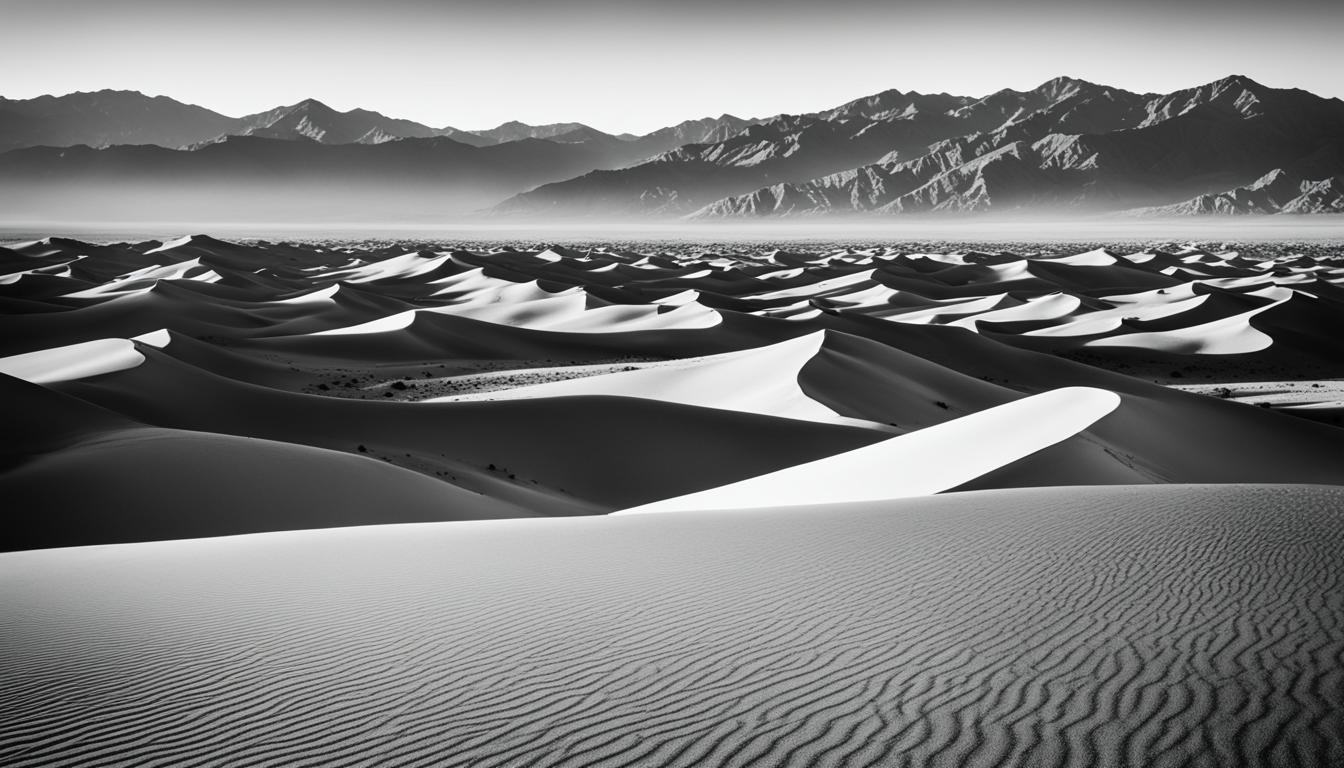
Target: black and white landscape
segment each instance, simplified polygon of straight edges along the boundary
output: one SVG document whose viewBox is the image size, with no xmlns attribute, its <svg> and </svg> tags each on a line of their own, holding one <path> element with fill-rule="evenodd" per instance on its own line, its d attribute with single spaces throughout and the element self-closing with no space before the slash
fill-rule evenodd
<svg viewBox="0 0 1344 768">
<path fill-rule="evenodd" d="M 1344 55 L 1330 45 L 1344 11 L 1299 0 L 1274 6 L 955 1 L 932 7 L 841 0 L 835 4 L 462 3 L 67 2 L 14 5 L 0 112 L 0 496 L 9 524 L 0 545 L 0 765 L 911 766 L 1330 766 L 1344 764 L 1344 138 Z"/>
<path fill-rule="evenodd" d="M 195 223 L 381 221 L 413 223 L 475 219 L 527 222 L 736 219 L 781 216 L 959 214 L 1174 217 L 1208 214 L 1300 214 L 1344 212 L 1344 102 L 1299 90 L 1269 88 L 1245 76 L 1233 75 L 1166 94 L 1140 94 L 1062 76 L 1025 91 L 1005 89 L 980 98 L 890 90 L 819 112 L 746 120 L 729 115 L 684 121 L 640 136 L 609 134 L 578 123 L 533 126 L 512 122 L 478 132 L 436 128 L 359 109 L 339 112 L 313 99 L 235 119 L 165 98 L 112 90 L 1 102 L 0 153 L 0 204 L 33 222 L 45 213 L 96 222 L 154 219 Z"/>
</svg>

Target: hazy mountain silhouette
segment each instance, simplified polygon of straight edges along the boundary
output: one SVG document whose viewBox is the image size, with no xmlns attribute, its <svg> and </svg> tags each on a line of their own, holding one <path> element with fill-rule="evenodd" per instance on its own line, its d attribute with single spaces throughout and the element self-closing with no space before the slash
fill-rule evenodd
<svg viewBox="0 0 1344 768">
<path fill-rule="evenodd" d="M 825 110 L 749 121 L 729 115 L 682 122 L 641 136 L 608 134 L 580 122 L 533 126 L 515 121 L 482 131 L 437 128 L 360 109 L 339 112 L 314 99 L 236 119 L 168 99 L 119 90 L 0 103 L 0 147 L 18 147 L 0 155 L 0 199 L 12 215 L 38 216 L 49 211 L 104 220 L 139 204 L 164 216 L 279 218 L 283 216 L 433 218 L 487 208 L 499 216 L 652 216 L 724 218 L 788 215 L 1051 211 L 1093 214 L 1126 211 L 1147 214 L 1334 212 L 1344 163 L 1344 103 L 1295 89 L 1272 89 L 1241 75 L 1168 94 L 1138 94 L 1065 76 L 1026 91 L 1002 90 L 980 98 L 888 90 Z"/>
<path fill-rule="evenodd" d="M 442 136 L 477 147 L 529 139 L 545 139 L 563 143 L 630 144 L 619 152 L 632 160 L 641 160 L 689 142 L 725 139 L 753 122 L 729 115 L 687 121 L 640 136 L 628 134 L 612 135 L 580 123 L 533 125 L 511 120 L 492 129 L 468 131 L 449 126 L 439 128 L 362 109 L 339 112 L 315 98 L 236 118 L 162 96 L 150 97 L 136 91 L 104 91 L 20 100 L 0 99 L 0 151 L 33 146 L 73 146 L 152 145 L 179 149 L 238 135 L 280 139 L 309 139 L 326 144 L 366 143 L 373 144 L 404 138 L 428 138 Z"/>
<path fill-rule="evenodd" d="M 402 220 L 429 219 L 481 209 L 539 184 L 640 162 L 691 139 L 728 136 L 750 122 L 730 116 L 689 121 L 642 136 L 615 136 L 575 122 L 532 127 L 515 121 L 479 134 L 452 128 L 438 128 L 361 109 L 340 112 L 314 99 L 238 118 L 132 91 L 107 91 L 0 103 L 0 145 L 12 151 L 0 153 L 0 202 L 11 217 L 42 219 L 53 216 L 101 221 L 125 217 L 276 220 L 287 217 Z"/>
<path fill-rule="evenodd" d="M 492 129 L 474 130 L 470 132 L 497 143 L 501 143 L 529 138 L 542 139 L 547 139 L 584 129 L 594 130 L 580 123 L 559 123 L 535 126 L 516 121 L 508 121 Z"/>
<path fill-rule="evenodd" d="M 233 136 L 185 151 L 154 146 L 74 147 L 31 147 L 0 154 L 0 207 L 12 217 L 40 221 L 44 215 L 103 221 L 125 218 L 182 219 L 196 221 L 392 221 L 429 220 L 482 208 L 525 188 L 622 162 L 599 145 L 530 139 L 476 147 L 444 137 L 398 139 L 381 143 L 326 144 L 304 137 L 282 139 L 253 136 Z"/>
<path fill-rule="evenodd" d="M 234 135 L 249 135 L 267 138 L 291 139 L 306 138 L 326 144 L 366 143 L 374 144 L 401 138 L 428 138 L 441 135 L 442 131 L 413 121 L 390 118 L 379 113 L 360 109 L 340 112 L 314 99 L 307 99 L 296 104 L 241 118 L 239 127 L 228 132 Z"/>
<path fill-rule="evenodd" d="M 182 103 L 163 96 L 150 97 L 135 91 L 102 90 L 95 92 L 80 92 L 59 96 L 45 96 L 24 100 L 11 100 L 0 97 L 0 151 L 21 147 L 42 145 L 61 146 L 87 145 L 97 147 L 119 144 L 151 144 L 169 147 L 179 147 L 210 139 L 235 128 L 237 120 L 201 107 Z"/>
<path fill-rule="evenodd" d="M 483 140 L 501 143 L 528 138 L 544 139 L 564 143 L 600 143 L 610 145 L 619 142 L 629 145 L 631 156 L 645 159 L 685 144 L 710 141 L 723 141 L 757 122 L 725 114 L 719 117 L 689 120 L 642 135 L 623 134 L 617 135 L 606 133 L 581 123 L 559 123 L 544 125 L 530 125 L 516 121 L 507 122 L 493 129 L 478 130 L 471 132 Z"/>
</svg>

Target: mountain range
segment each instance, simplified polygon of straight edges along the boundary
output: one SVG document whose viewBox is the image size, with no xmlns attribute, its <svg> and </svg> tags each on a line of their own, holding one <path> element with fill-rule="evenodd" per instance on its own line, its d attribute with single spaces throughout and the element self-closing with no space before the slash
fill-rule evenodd
<svg viewBox="0 0 1344 768">
<path fill-rule="evenodd" d="M 1239 75 L 1170 94 L 1138 94 L 1069 78 L 1055 78 L 1030 91 L 1003 90 L 980 99 L 890 91 L 822 113 L 771 118 L 721 142 L 687 145 L 627 169 L 594 172 L 518 195 L 498 207 L 506 212 L 581 215 L 600 213 L 669 213 L 705 218 L 864 213 L 1007 212 L 1045 210 L 1095 214 L 1130 209 L 1169 214 L 1220 212 L 1326 212 L 1340 209 L 1339 174 L 1344 172 L 1344 103 L 1298 90 L 1271 89 Z M 1256 205 L 1198 201 L 1208 196 L 1230 196 L 1275 170 L 1299 180 L 1297 195 L 1260 196 Z"/>
<path fill-rule="evenodd" d="M 641 136 L 607 134 L 580 123 L 530 125 L 513 120 L 490 129 L 470 131 L 450 127 L 437 128 L 359 108 L 341 112 L 313 98 L 236 118 L 162 96 L 150 97 L 136 91 L 105 90 L 19 100 L 0 98 L 0 152 L 35 146 L 86 146 L 102 148 L 118 145 L 154 145 L 169 148 L 189 148 L 239 135 L 281 139 L 308 139 L 324 144 L 377 144 L 398 139 L 444 137 L 477 147 L 530 139 L 546 139 L 564 143 L 613 140 L 632 145 L 631 155 L 654 154 L 691 142 L 717 140 L 753 122 L 729 115 L 688 121 Z"/>
<path fill-rule="evenodd" d="M 1320 213 L 1344 211 L 1344 102 L 1295 89 L 1272 88 L 1235 74 L 1214 82 L 1165 94 L 1138 94 L 1065 76 L 1028 91 L 1002 90 L 981 98 L 889 90 L 821 111 L 748 120 L 729 115 L 690 120 L 640 136 L 609 134 L 578 122 L 533 126 L 514 121 L 484 131 L 437 128 L 360 109 L 341 112 L 313 99 L 237 118 L 162 97 L 117 90 L 0 101 L 0 205 L 20 218 L 49 219 L 48 212 L 97 220 L 131 217 L 199 220 L 425 220 L 483 212 L 505 218 L 639 217 L 729 219 L 787 216 L 1050 212 L 1054 213 L 1156 215 Z"/>
<path fill-rule="evenodd" d="M 156 220 L 423 221 L 476 210 L 543 183 L 570 178 L 595 169 L 611 169 L 641 162 L 687 142 L 719 140 L 753 123 L 730 115 L 686 121 L 642 136 L 609 134 L 576 122 L 535 126 L 513 121 L 482 131 L 436 128 L 362 109 L 340 112 L 314 99 L 234 119 L 196 106 L 130 91 L 104 91 L 0 102 L 0 154 L 0 208 L 23 220 L 80 219 L 99 221 L 152 218 Z"/>
</svg>

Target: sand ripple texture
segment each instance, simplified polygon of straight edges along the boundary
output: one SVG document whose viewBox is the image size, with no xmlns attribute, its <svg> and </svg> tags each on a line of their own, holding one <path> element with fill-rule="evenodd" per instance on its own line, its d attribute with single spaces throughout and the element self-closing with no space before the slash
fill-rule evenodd
<svg viewBox="0 0 1344 768">
<path fill-rule="evenodd" d="M 14 553 L 0 556 L 0 764 L 9 765 L 901 766 L 1111 766 L 1344 765 L 1344 490 L 1317 486 L 1164 486 L 995 491 L 833 508 L 389 526 Z"/>
</svg>

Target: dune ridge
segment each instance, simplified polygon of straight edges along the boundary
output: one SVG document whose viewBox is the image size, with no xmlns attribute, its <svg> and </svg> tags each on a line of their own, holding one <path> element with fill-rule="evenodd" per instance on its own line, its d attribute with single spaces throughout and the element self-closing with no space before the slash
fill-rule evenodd
<svg viewBox="0 0 1344 768">
<path fill-rule="evenodd" d="M 127 339 L 98 339 L 91 341 L 0 358 L 0 374 L 17 377 L 36 384 L 55 383 L 111 373 L 135 367 L 144 361 L 144 356 L 137 352 L 134 343 Z"/>
<path fill-rule="evenodd" d="M 635 367 L 631 370 L 590 377 L 512 388 L 499 392 L 428 399 L 422 402 L 457 402 L 477 400 L 560 397 L 574 395 L 613 395 L 636 397 L 822 422 L 882 428 L 881 424 L 841 416 L 807 395 L 797 384 L 801 371 L 821 350 L 827 333 L 819 331 L 760 348 Z"/>
<path fill-rule="evenodd" d="M 316 446 L 190 430 L 153 427 L 22 380 L 0 375 L 0 397 L 7 405 L 7 444 L 0 448 L 0 497 L 11 501 L 19 516 L 0 544 L 0 551 L 200 537 L 350 525 L 476 519 L 521 518 L 535 514 L 526 508 L 354 452 L 333 451 Z"/>
<path fill-rule="evenodd" d="M 1105 417 L 1122 404 L 1119 395 L 1104 390 L 1076 387 L 1039 394 L 858 449 L 723 486 L 620 511 L 613 514 L 635 514 L 720 509 L 741 509 L 866 502 L 935 494 L 956 487 L 1073 436 Z"/>
<path fill-rule="evenodd" d="M 1340 270 L 1329 248 L 1314 246 L 1146 246 L 1072 249 L 836 245 L 787 250 L 760 246 L 481 244 L 418 242 L 228 242 L 200 234 L 159 241 L 96 244 L 56 237 L 19 243 L 0 251 L 0 366 L 27 360 L 30 380 L 124 420 L 111 428 L 88 411 L 61 411 L 67 442 L 23 438 L 0 473 L 0 486 L 29 493 L 61 468 L 111 480 L 34 495 L 32 515 L 106 522 L 78 543 L 97 543 L 125 519 L 127 531 L 142 531 L 136 510 L 152 502 L 153 488 L 111 450 L 94 450 L 81 435 L 148 428 L 183 438 L 140 442 L 201 453 L 174 457 L 173 488 L 220 483 L 207 459 L 258 441 L 323 473 L 350 459 L 379 462 L 414 487 L 437 484 L 455 499 L 443 517 L 472 516 L 477 498 L 532 516 L 593 515 L 659 503 L 872 448 L 884 441 L 927 449 L 895 451 L 905 474 L 882 462 L 850 468 L 874 497 L 1023 487 L 1165 483 L 1344 483 L 1344 435 L 1331 399 L 1264 407 L 1161 387 L 1163 381 L 1218 383 L 1229 370 L 1253 380 L 1328 381 L 1339 365 Z M 966 426 L 1061 388 L 1107 391 L 1120 397 L 1109 415 L 1055 431 L 1067 409 L 1012 423 L 992 441 Z M 209 509 L 195 522 L 179 515 L 175 536 L 217 530 Z M 1200 351 L 1168 344 L 1131 345 L 1138 336 L 1201 339 Z M 289 527 L 264 516 L 242 516 L 238 533 Z M 343 513 L 305 518 L 315 527 L 376 520 Z M 833 481 L 805 500 L 821 504 L 844 497 Z M 1228 326 L 1229 348 L 1202 329 Z M 27 390 L 13 404 L 35 403 Z"/>
<path fill-rule="evenodd" d="M 895 492 L 953 492 L 996 488 L 1151 483 L 1344 483 L 1338 409 L 1255 405 L 1168 389 L 1162 381 L 1219 383 L 1230 370 L 1254 382 L 1284 377 L 1323 382 L 1343 374 L 1335 349 L 1344 328 L 1344 278 L 1328 246 L 951 247 L 835 245 L 788 250 L 758 246 L 498 245 L 422 242 L 231 242 L 194 233 L 164 241 L 89 243 L 63 237 L 16 243 L 0 252 L 0 366 L 25 362 L 30 379 L 145 428 L 268 441 L 335 469 L 320 451 L 377 462 L 529 515 L 590 515 L 659 503 L 870 447 L 896 435 L 916 446 L 974 423 L 974 418 L 1065 386 L 1108 391 L 1121 396 L 1111 415 L 1054 436 L 1052 414 L 1012 425 L 1014 449 L 979 461 L 941 460 L 918 488 L 895 476 Z M 78 506 L 81 516 L 131 520 L 149 492 L 114 454 L 43 441 L 16 447 L 16 461 L 0 477 L 27 491 L 41 468 L 76 467 L 99 477 L 130 473 L 95 493 L 37 496 L 35 515 Z M 931 456 L 992 445 L 970 433 L 926 452 Z M 198 460 L 174 482 L 210 482 L 210 464 Z M 934 467 L 909 450 L 899 458 L 906 467 Z M 872 479 L 895 472 L 879 463 L 856 474 Z M 1136 339 L 1194 339 L 1198 348 Z M 246 516 L 252 531 L 272 530 L 263 517 Z M 808 502 L 829 503 L 835 482 Z M 445 512 L 453 520 L 473 509 L 468 503 Z"/>
<path fill-rule="evenodd" d="M 1056 250 L 841 245 L 794 250 L 741 247 L 228 242 L 193 234 L 163 242 L 93 244 L 53 237 L 0 249 L 0 400 L 6 408 L 0 487 L 12 527 L 0 554 L 0 765 L 255 765 L 665 766 L 1344 765 L 1344 430 L 1336 426 L 1343 274 L 1331 249 L 1150 246 Z"/>
</svg>

